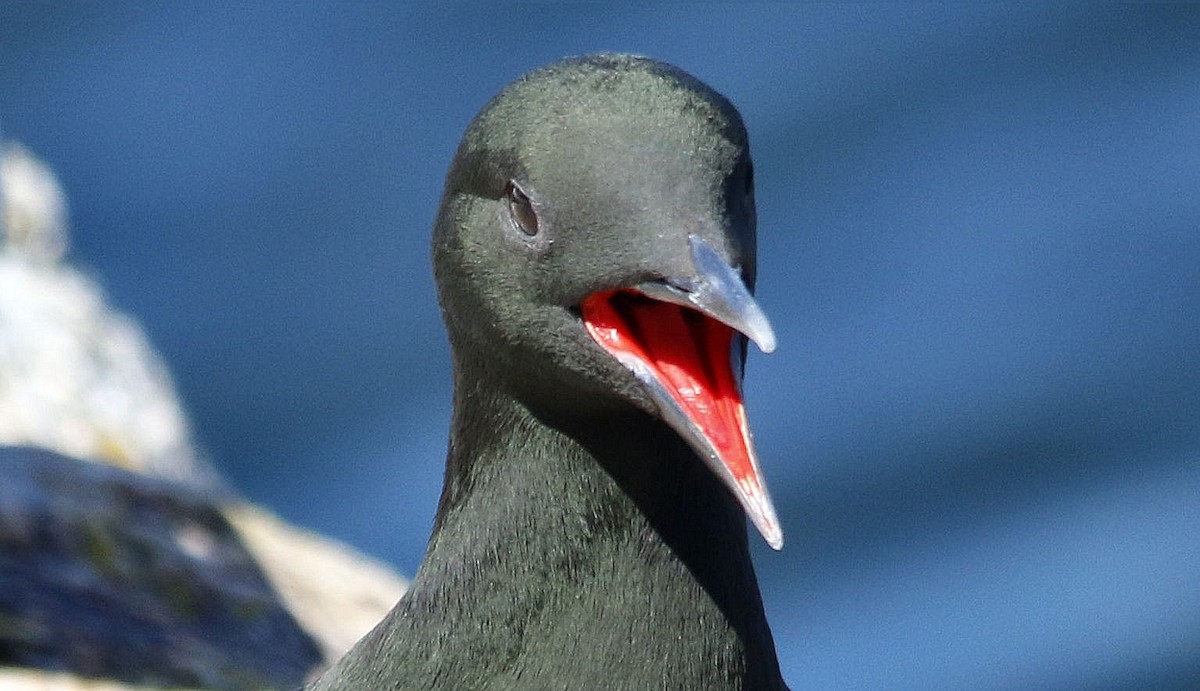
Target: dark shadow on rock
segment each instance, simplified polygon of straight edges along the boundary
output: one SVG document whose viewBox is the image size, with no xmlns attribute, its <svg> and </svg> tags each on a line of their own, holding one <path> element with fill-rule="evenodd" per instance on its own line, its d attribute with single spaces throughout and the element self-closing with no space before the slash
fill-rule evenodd
<svg viewBox="0 0 1200 691">
<path fill-rule="evenodd" d="M 192 488 L 31 448 L 0 447 L 0 666 L 33 667 L 142 684 L 238 689 L 298 687 L 322 658 L 316 644 L 297 624 L 219 509 L 232 496 Z"/>
</svg>

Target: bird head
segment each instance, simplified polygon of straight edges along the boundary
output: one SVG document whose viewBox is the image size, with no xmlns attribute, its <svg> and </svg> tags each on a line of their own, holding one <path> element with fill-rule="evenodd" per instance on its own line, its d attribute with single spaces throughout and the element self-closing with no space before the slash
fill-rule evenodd
<svg viewBox="0 0 1200 691">
<path fill-rule="evenodd" d="M 457 358 L 469 351 L 479 367 L 529 407 L 583 418 L 637 408 L 668 423 L 736 497 L 769 544 L 779 549 L 783 537 L 755 455 L 740 390 L 747 337 L 768 353 L 776 342 L 769 322 L 754 299 L 756 225 L 752 169 L 746 132 L 738 112 L 725 98 L 679 69 L 641 57 L 602 55 L 563 61 L 525 76 L 498 94 L 470 124 L 451 166 L 434 235 L 433 253 L 440 300 Z"/>
</svg>

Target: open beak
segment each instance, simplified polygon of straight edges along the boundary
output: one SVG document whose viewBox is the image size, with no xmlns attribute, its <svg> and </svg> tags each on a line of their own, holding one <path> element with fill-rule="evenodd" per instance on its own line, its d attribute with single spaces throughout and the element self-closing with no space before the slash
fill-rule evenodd
<svg viewBox="0 0 1200 691">
<path fill-rule="evenodd" d="M 645 283 L 630 288 L 593 294 L 580 303 L 583 320 L 590 335 L 605 350 L 634 373 L 656 403 L 662 418 L 686 441 L 735 496 L 768 544 L 777 550 L 782 547 L 783 535 L 754 451 L 740 386 L 743 349 L 737 333 L 743 334 L 768 353 L 775 348 L 775 336 L 766 317 L 737 272 L 697 235 L 689 236 L 694 274 Z"/>
</svg>

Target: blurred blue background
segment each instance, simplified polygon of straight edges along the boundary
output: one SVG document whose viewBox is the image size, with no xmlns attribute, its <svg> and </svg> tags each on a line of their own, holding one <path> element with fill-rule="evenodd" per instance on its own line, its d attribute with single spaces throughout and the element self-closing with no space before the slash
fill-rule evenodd
<svg viewBox="0 0 1200 691">
<path fill-rule="evenodd" d="M 0 6 L 0 129 L 47 160 L 60 176 L 72 205 L 74 259 L 100 277 L 115 304 L 140 318 L 172 366 L 201 441 L 237 488 L 295 522 L 340 537 L 412 574 L 421 556 L 439 491 L 449 404 L 449 364 L 428 268 L 428 236 L 445 170 L 465 123 L 494 92 L 518 74 L 562 56 L 604 50 L 640 52 L 679 64 L 730 97 L 745 115 L 755 152 L 760 210 L 760 296 L 781 338 L 775 355 L 752 355 L 748 382 L 751 419 L 789 541 L 778 555 L 754 539 L 757 564 L 785 675 L 796 689 L 1121 688 L 1200 685 L 1200 7 L 988 3 L 977 5 L 288 3 L 6 3 Z"/>
</svg>

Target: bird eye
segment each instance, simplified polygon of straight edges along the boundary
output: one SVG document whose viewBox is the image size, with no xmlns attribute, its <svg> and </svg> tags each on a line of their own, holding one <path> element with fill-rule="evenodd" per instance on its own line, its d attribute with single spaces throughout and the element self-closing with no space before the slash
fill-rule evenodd
<svg viewBox="0 0 1200 691">
<path fill-rule="evenodd" d="M 507 198 L 511 220 L 521 232 L 530 237 L 536 236 L 539 231 L 539 224 L 537 215 L 530 198 L 519 186 L 515 181 L 510 181 L 507 190 Z"/>
</svg>

